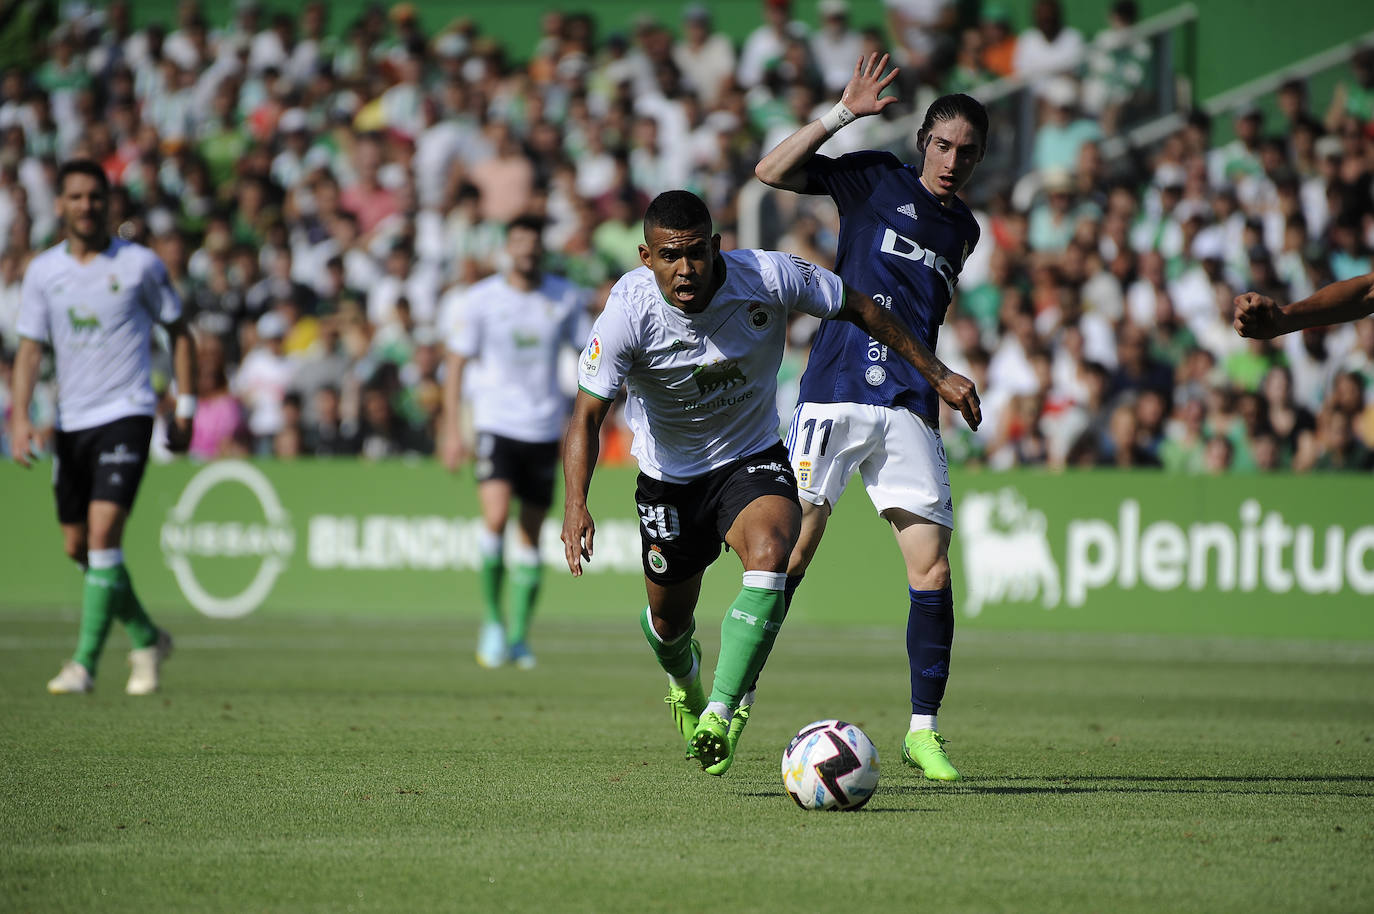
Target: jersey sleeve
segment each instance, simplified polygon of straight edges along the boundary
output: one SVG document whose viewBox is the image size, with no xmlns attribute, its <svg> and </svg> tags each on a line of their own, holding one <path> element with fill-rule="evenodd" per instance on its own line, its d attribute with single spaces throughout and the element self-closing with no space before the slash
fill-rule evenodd
<svg viewBox="0 0 1374 914">
<path fill-rule="evenodd" d="M 878 183 L 889 172 L 902 167 L 901 162 L 891 153 L 868 150 L 833 158 L 815 154 L 805 165 L 807 180 L 806 193 L 829 195 L 834 199 L 841 214 L 870 199 Z"/>
<path fill-rule="evenodd" d="M 150 257 L 148 268 L 144 271 L 141 287 L 142 303 L 154 320 L 163 324 L 172 324 L 183 317 L 183 306 L 179 295 L 173 287 L 168 273 L 163 262 L 154 255 Z"/>
<path fill-rule="evenodd" d="M 19 311 L 17 316 L 16 331 L 20 337 L 27 338 L 43 344 L 50 344 L 52 339 L 50 322 L 51 316 L 47 297 L 43 291 L 35 270 L 29 269 L 22 279 Z"/>
<path fill-rule="evenodd" d="M 612 292 L 606 308 L 593 324 L 589 338 L 578 361 L 578 385 L 580 389 L 601 400 L 612 400 L 626 378 L 631 366 L 637 341 L 624 309 L 624 300 L 617 289 Z"/>
<path fill-rule="evenodd" d="M 481 348 L 481 323 L 474 296 L 469 293 L 459 298 L 453 308 L 450 332 L 447 341 L 447 348 L 455 354 L 468 358 L 477 358 Z"/>
<path fill-rule="evenodd" d="M 766 260 L 771 264 L 778 297 L 789 309 L 824 319 L 835 317 L 842 308 L 845 294 L 842 280 L 833 272 L 792 254 L 771 251 L 765 253 Z"/>
</svg>

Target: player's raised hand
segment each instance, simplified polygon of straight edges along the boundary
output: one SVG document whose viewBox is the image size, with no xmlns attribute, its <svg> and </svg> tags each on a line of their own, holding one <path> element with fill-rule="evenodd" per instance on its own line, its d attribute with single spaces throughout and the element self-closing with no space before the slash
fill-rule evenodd
<svg viewBox="0 0 1374 914">
<path fill-rule="evenodd" d="M 1274 300 L 1257 293 L 1251 292 L 1237 296 L 1234 300 L 1235 310 L 1233 326 L 1240 336 L 1255 339 L 1272 339 L 1283 332 L 1279 325 L 1282 311 Z"/>
<path fill-rule="evenodd" d="M 954 372 L 949 372 L 935 387 L 938 394 L 951 408 L 959 412 L 964 418 L 971 430 L 977 430 L 982 418 L 980 402 L 974 383 L 969 379 Z"/>
<path fill-rule="evenodd" d="M 896 96 L 878 97 L 894 81 L 899 72 L 896 67 L 883 76 L 890 55 L 884 54 L 879 58 L 878 52 L 873 52 L 866 60 L 861 56 L 857 62 L 853 74 L 842 95 L 841 102 L 855 115 L 859 117 L 876 114 L 897 100 Z"/>
<path fill-rule="evenodd" d="M 566 504 L 561 539 L 565 546 L 565 557 L 572 576 L 582 576 L 582 561 L 592 559 L 595 524 L 584 504 Z"/>
</svg>

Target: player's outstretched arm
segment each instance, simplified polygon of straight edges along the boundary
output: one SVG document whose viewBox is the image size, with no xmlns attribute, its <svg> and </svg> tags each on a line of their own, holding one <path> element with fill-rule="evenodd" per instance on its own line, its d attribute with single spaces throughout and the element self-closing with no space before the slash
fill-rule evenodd
<svg viewBox="0 0 1374 914">
<path fill-rule="evenodd" d="M 565 547 L 565 557 L 572 576 L 582 575 L 582 561 L 592 559 L 595 524 L 586 506 L 592 474 L 599 456 L 600 429 L 611 408 L 611 403 L 579 390 L 576 396 L 564 444 L 563 463 L 565 482 L 564 518 L 561 539 Z"/>
<path fill-rule="evenodd" d="M 858 118 L 878 113 L 897 100 L 895 96 L 880 97 L 881 93 L 894 81 L 899 71 L 896 67 L 884 75 L 889 58 L 885 53 L 880 57 L 875 51 L 866 59 L 860 57 L 838 104 L 825 116 L 801 127 L 762 158 L 755 169 L 756 178 L 769 186 L 795 192 L 803 192 L 808 184 L 804 166 L 831 135 L 847 124 Z"/>
<path fill-rule="evenodd" d="M 193 419 L 196 408 L 195 388 L 197 373 L 197 362 L 195 340 L 184 320 L 179 319 L 165 325 L 172 343 L 173 368 L 178 394 L 173 422 L 168 431 L 168 447 L 175 453 L 184 453 L 189 447 L 192 437 Z"/>
<path fill-rule="evenodd" d="M 851 322 L 880 342 L 886 345 L 915 367 L 949 406 L 961 414 L 971 429 L 977 429 L 981 421 L 980 401 L 973 381 L 952 371 L 940 361 L 924 343 L 913 335 L 884 308 L 875 303 L 870 297 L 846 288 L 844 306 L 836 317 Z"/>
<path fill-rule="evenodd" d="M 1297 330 L 1360 319 L 1374 313 L 1374 272 L 1328 285 L 1306 298 L 1282 308 L 1268 297 L 1252 292 L 1235 297 L 1234 329 L 1244 338 L 1269 339 Z"/>
<path fill-rule="evenodd" d="M 11 390 L 12 395 L 10 429 L 10 445 L 12 458 L 27 469 L 31 463 L 32 445 L 35 437 L 29 417 L 32 395 L 37 381 L 42 354 L 42 344 L 29 338 L 21 338 L 12 369 Z"/>
</svg>

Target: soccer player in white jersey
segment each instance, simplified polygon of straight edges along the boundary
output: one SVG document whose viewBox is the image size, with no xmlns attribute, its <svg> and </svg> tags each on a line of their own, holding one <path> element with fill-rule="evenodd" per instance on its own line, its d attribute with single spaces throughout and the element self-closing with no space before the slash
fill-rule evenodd
<svg viewBox="0 0 1374 914">
<path fill-rule="evenodd" d="M 967 380 L 937 363 L 929 370 L 911 370 L 850 327 L 826 326 L 818 332 L 802 379 L 788 442 L 804 505 L 802 531 L 789 568 L 789 593 L 793 592 L 817 550 L 831 509 L 857 471 L 875 508 L 891 526 L 906 567 L 907 642 L 912 714 L 902 750 L 903 760 L 932 780 L 953 781 L 961 778 L 945 752 L 936 719 L 948 682 L 955 620 L 948 557 L 954 514 L 947 464 L 937 424 L 942 399 L 977 427 L 967 407 L 978 403 Z M 798 129 L 757 163 L 756 177 L 777 189 L 832 196 L 840 215 L 839 250 L 834 268 L 846 282 L 873 292 L 890 312 L 933 350 L 963 264 L 979 240 L 979 225 L 958 195 L 983 157 L 989 124 L 983 105 L 965 94 L 945 95 L 931 103 L 916 137 L 924 162 L 906 165 L 888 152 L 865 150 L 832 159 L 816 152 L 833 133 L 859 117 L 876 114 L 896 99 L 880 96 L 898 72 L 885 73 L 887 56 L 859 60 L 838 104 L 825 116 Z"/>
<path fill-rule="evenodd" d="M 564 449 L 565 514 L 562 538 L 569 568 L 576 577 L 593 554 L 595 526 L 586 504 L 603 422 L 621 385 L 627 388 L 626 414 L 640 471 L 636 494 L 648 604 L 641 618 L 644 636 L 671 681 L 667 702 L 690 755 L 711 775 L 727 771 L 753 700 L 748 690 L 762 669 L 782 623 L 787 562 L 802 522 L 795 479 L 778 436 L 775 391 L 790 312 L 850 321 L 916 366 L 930 366 L 935 357 L 868 295 L 845 288 L 837 275 L 792 255 L 756 250 L 721 252 L 706 205 L 687 191 L 669 191 L 654 199 L 644 218 L 643 266 L 625 275 L 614 287 L 579 363 L 579 387 Z M 744 567 L 742 589 L 722 621 L 720 653 L 709 698 L 703 687 L 693 619 L 703 573 L 719 554 L 722 542 L 737 553 Z"/>
<path fill-rule="evenodd" d="M 559 446 L 571 399 L 560 387 L 558 372 L 560 349 L 580 350 L 588 334 L 587 293 L 567 280 L 543 272 L 542 220 L 523 216 L 507 226 L 507 270 L 473 285 L 458 303 L 446 364 L 442 439 L 444 464 L 453 472 L 470 457 L 462 439 L 460 413 L 465 392 L 473 407 L 473 425 L 477 433 L 475 471 L 483 520 L 481 577 L 485 616 L 476 651 L 477 662 L 486 667 L 497 667 L 509 661 L 526 670 L 536 664 L 527 639 L 542 575 L 538 546 L 540 530 L 551 503 Z M 505 624 L 501 595 L 505 576 L 504 536 L 513 498 L 520 501 L 511 565 L 511 609 L 509 630 Z M 470 388 L 462 387 L 466 371 Z"/>
<path fill-rule="evenodd" d="M 190 393 L 195 372 L 193 342 L 183 323 L 181 303 L 160 260 L 147 247 L 112 238 L 107 228 L 108 180 L 100 165 L 88 160 L 72 160 L 59 168 L 57 209 L 66 240 L 34 258 L 23 279 L 17 329 L 21 337 L 13 372 L 13 405 L 10 429 L 12 457 L 29 467 L 35 435 L 28 413 L 44 345 L 54 351 L 58 396 L 53 486 L 67 554 L 86 572 L 77 652 L 47 685 L 54 695 L 91 692 L 99 658 L 114 618 L 124 623 L 133 646 L 126 692 L 136 695 L 150 694 L 158 689 L 161 663 L 171 651 L 171 637 L 155 626 L 136 596 L 123 560 L 122 537 L 148 458 L 156 401 L 151 379 L 150 344 L 155 323 L 165 325 L 172 341 L 174 369 L 179 395 L 168 445 L 182 451 L 189 443 L 196 399 Z"/>
</svg>

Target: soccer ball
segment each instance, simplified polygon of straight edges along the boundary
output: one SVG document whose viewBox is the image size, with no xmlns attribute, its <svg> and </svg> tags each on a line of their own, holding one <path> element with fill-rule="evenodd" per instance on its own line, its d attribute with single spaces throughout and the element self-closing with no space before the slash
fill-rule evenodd
<svg viewBox="0 0 1374 914">
<path fill-rule="evenodd" d="M 784 786 L 799 807 L 812 810 L 857 810 L 868 801 L 878 784 L 880 768 L 877 750 L 867 735 L 858 726 L 839 720 L 820 720 L 803 727 L 791 741 L 783 754 L 781 768 Z"/>
</svg>

